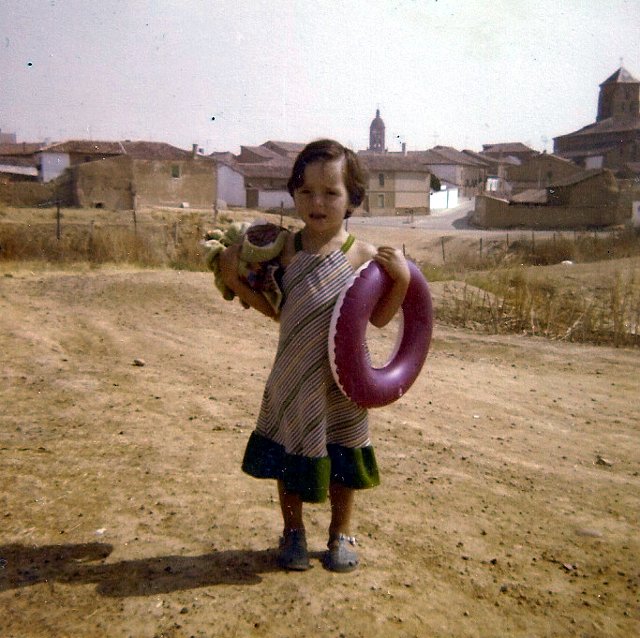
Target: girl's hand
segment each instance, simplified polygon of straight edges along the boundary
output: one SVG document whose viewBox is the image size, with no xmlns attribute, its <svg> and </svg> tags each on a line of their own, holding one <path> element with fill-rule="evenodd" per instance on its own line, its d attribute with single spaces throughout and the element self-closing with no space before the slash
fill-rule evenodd
<svg viewBox="0 0 640 638">
<path fill-rule="evenodd" d="M 379 248 L 377 253 L 374 258 L 385 270 L 394 281 L 403 284 L 408 285 L 410 278 L 410 271 L 406 260 L 401 251 L 391 247 L 384 246 Z"/>
<path fill-rule="evenodd" d="M 383 296 L 374 309 L 370 319 L 371 323 L 377 327 L 383 327 L 391 320 L 401 306 L 410 282 L 410 272 L 408 264 L 401 251 L 390 247 L 380 247 L 374 257 L 375 261 L 380 264 L 393 280 L 393 284 L 387 294 Z"/>
</svg>

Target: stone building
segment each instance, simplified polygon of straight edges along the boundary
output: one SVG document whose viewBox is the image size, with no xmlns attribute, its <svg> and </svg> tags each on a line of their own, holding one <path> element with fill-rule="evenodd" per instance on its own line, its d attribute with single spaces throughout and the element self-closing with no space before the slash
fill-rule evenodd
<svg viewBox="0 0 640 638">
<path fill-rule="evenodd" d="M 423 161 L 398 153 L 382 153 L 367 151 L 358 153 L 358 157 L 368 174 L 368 181 L 365 199 L 361 208 L 356 211 L 354 215 L 382 216 L 415 214 L 430 214 L 430 195 L 431 173 L 429 168 Z"/>
<path fill-rule="evenodd" d="M 608 168 L 615 172 L 623 171 L 627 165 L 640 162 L 640 82 L 625 69 L 621 67 L 600 85 L 596 121 L 574 132 L 554 138 L 554 150 L 555 154 L 573 161 L 583 168 Z"/>
</svg>

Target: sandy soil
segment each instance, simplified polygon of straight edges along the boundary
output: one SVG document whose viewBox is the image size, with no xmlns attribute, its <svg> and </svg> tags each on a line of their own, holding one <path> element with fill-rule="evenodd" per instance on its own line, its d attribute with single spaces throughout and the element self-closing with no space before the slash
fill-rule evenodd
<svg viewBox="0 0 640 638">
<path fill-rule="evenodd" d="M 0 637 L 56 637 L 399 636 L 613 636 L 639 635 L 640 540 L 639 352 L 550 342 L 522 337 L 488 337 L 437 325 L 426 369 L 402 401 L 372 412 L 372 431 L 384 484 L 359 495 L 355 525 L 362 565 L 354 574 L 338 575 L 323 570 L 318 559 L 324 547 L 329 516 L 327 504 L 307 507 L 306 518 L 314 568 L 304 573 L 284 573 L 275 566 L 274 550 L 281 527 L 274 485 L 242 474 L 238 465 L 254 422 L 277 339 L 276 325 L 237 304 L 221 301 L 208 274 L 165 271 L 15 272 L 0 277 L 0 358 Z M 391 348 L 392 330 L 371 334 L 374 348 Z"/>
</svg>

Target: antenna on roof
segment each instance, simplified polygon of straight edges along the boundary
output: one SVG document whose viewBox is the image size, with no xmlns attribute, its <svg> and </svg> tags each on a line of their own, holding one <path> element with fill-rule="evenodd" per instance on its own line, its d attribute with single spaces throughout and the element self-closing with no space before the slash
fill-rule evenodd
<svg viewBox="0 0 640 638">
<path fill-rule="evenodd" d="M 546 135 L 542 135 L 544 136 L 541 136 L 541 140 L 544 146 L 544 151 L 546 154 L 547 150 L 547 144 L 549 140 L 549 139 Z"/>
<path fill-rule="evenodd" d="M 620 66 L 622 69 L 623 65 L 623 62 L 624 58 L 621 56 L 619 59 Z"/>
</svg>

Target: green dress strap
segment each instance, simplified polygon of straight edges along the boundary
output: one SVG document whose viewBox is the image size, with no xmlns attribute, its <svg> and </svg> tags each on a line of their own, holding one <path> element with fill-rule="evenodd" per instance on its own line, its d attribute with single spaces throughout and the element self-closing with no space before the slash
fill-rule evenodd
<svg viewBox="0 0 640 638">
<path fill-rule="evenodd" d="M 351 234 L 349 234 L 347 238 L 341 247 L 341 251 L 346 254 L 350 248 L 351 248 L 355 241 L 355 237 Z"/>
</svg>

